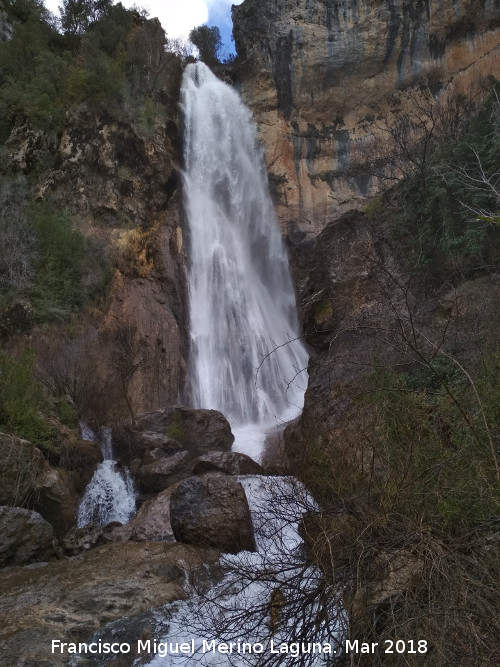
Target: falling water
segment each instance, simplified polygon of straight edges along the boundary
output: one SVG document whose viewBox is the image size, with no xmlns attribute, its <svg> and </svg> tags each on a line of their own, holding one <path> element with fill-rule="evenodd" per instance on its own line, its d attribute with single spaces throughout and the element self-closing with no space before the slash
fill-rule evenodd
<svg viewBox="0 0 500 667">
<path fill-rule="evenodd" d="M 99 439 L 95 434 L 86 424 L 81 424 L 81 437 L 96 442 L 100 442 L 104 460 L 97 468 L 85 491 L 78 509 L 77 518 L 77 526 L 82 527 L 91 523 L 96 523 L 100 525 L 106 525 L 114 520 L 122 523 L 126 523 L 135 511 L 136 502 L 134 486 L 128 470 L 117 471 L 112 451 L 112 430 L 106 427 L 102 427 Z"/>
<path fill-rule="evenodd" d="M 233 90 L 218 80 L 202 63 L 187 66 L 182 91 L 185 120 L 185 200 L 190 232 L 191 266 L 189 277 L 191 334 L 191 394 L 194 405 L 220 410 L 228 417 L 241 449 L 259 458 L 255 442 L 271 425 L 285 422 L 301 412 L 306 381 L 307 352 L 299 339 L 295 299 L 286 256 L 268 190 L 262 152 L 258 145 L 252 116 Z M 284 596 L 302 594 L 314 619 L 321 613 L 332 620 L 317 627 L 317 640 L 335 644 L 338 631 L 338 608 L 326 609 L 315 593 L 322 573 L 305 564 L 299 525 L 303 513 L 317 507 L 303 486 L 291 478 L 239 477 L 248 498 L 258 551 L 223 556 L 218 563 L 226 574 L 202 595 L 186 581 L 190 597 L 156 610 L 151 622 L 151 632 L 163 642 L 194 642 L 196 655 L 158 655 L 147 664 L 162 667 L 179 667 L 192 664 L 208 667 L 241 667 L 262 661 L 260 656 L 203 652 L 203 641 L 226 636 L 246 642 L 259 642 L 269 635 L 266 613 L 273 590 L 278 588 Z M 275 641 L 291 641 L 300 634 L 306 614 L 301 609 L 287 619 L 274 636 Z M 313 655 L 309 664 L 319 667 L 326 663 L 323 655 Z M 282 665 L 292 667 L 297 660 L 289 654 L 280 658 Z M 145 664 L 140 656 L 133 665 Z"/>
<path fill-rule="evenodd" d="M 189 277 L 191 348 L 191 385 L 192 401 L 196 406 L 221 410 L 229 420 L 237 437 L 248 438 L 249 428 L 286 422 L 300 413 L 307 379 L 306 369 L 308 354 L 299 338 L 295 296 L 289 272 L 288 262 L 268 189 L 262 151 L 257 141 L 255 125 L 250 113 L 234 90 L 216 78 L 203 63 L 188 65 L 184 74 L 182 94 L 185 123 L 185 200 L 190 233 L 191 265 Z"/>
</svg>

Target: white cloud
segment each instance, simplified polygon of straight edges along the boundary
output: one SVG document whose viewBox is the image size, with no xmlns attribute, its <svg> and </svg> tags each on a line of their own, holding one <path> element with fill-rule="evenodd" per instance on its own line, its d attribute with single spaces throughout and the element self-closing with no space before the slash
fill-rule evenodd
<svg viewBox="0 0 500 667">
<path fill-rule="evenodd" d="M 138 2 L 137 4 L 148 9 L 150 13 L 150 17 L 158 17 L 167 35 L 172 38 L 179 37 L 187 37 L 191 29 L 196 26 L 203 24 L 208 20 L 208 10 L 206 0 L 144 0 L 144 2 Z M 122 3 L 126 6 L 131 6 L 136 3 L 126 1 Z"/>
<path fill-rule="evenodd" d="M 227 15 L 229 23 L 231 19 L 231 4 L 240 4 L 243 0 L 121 0 L 124 7 L 131 7 L 135 4 L 148 10 L 151 18 L 158 17 L 165 31 L 169 37 L 187 37 L 191 29 L 208 21 L 208 14 L 215 17 Z M 58 7 L 62 0 L 45 0 L 46 7 L 55 14 L 59 14 Z"/>
</svg>

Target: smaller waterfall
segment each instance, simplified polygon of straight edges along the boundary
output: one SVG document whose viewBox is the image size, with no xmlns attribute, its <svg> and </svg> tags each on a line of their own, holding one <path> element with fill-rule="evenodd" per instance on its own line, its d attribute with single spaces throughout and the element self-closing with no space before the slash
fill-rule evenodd
<svg viewBox="0 0 500 667">
<path fill-rule="evenodd" d="M 112 430 L 107 427 L 102 427 L 100 438 L 85 424 L 81 424 L 81 437 L 101 444 L 104 460 L 98 467 L 86 489 L 80 504 L 77 515 L 77 526 L 82 527 L 91 523 L 106 525 L 114 521 L 126 524 L 135 511 L 136 501 L 134 486 L 128 469 L 117 471 L 112 452 Z"/>
</svg>

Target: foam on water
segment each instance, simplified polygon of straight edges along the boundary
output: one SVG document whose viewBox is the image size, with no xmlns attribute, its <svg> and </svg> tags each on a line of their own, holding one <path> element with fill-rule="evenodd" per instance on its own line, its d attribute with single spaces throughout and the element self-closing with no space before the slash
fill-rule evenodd
<svg viewBox="0 0 500 667">
<path fill-rule="evenodd" d="M 118 470 L 113 458 L 112 445 L 112 431 L 107 427 L 102 427 L 100 436 L 97 436 L 93 430 L 85 424 L 80 424 L 80 430 L 82 439 L 100 442 L 104 460 L 98 466 L 84 493 L 77 512 L 77 526 L 82 527 L 91 523 L 106 525 L 114 521 L 126 524 L 136 509 L 136 496 L 133 482 L 128 469 Z"/>
</svg>

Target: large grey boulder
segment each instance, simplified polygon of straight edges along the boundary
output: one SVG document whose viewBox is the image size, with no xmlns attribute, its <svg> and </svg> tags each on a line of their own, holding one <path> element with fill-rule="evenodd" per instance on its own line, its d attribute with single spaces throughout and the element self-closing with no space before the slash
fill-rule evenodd
<svg viewBox="0 0 500 667">
<path fill-rule="evenodd" d="M 180 482 L 171 494 L 170 503 L 170 515 L 173 532 L 177 540 L 200 547 L 215 548 L 227 553 L 237 553 L 242 550 L 255 551 L 256 549 L 250 512 L 244 489 L 236 479 L 222 473 L 208 473 L 201 476 L 192 476 Z"/>
<path fill-rule="evenodd" d="M 135 541 L 153 541 L 174 542 L 175 538 L 171 524 L 170 511 L 170 503 L 171 495 L 175 488 L 175 486 L 161 492 L 155 497 L 143 503 L 141 507 L 128 524 L 124 526 L 129 532 L 129 539 Z"/>
<path fill-rule="evenodd" d="M 55 559 L 57 555 L 56 549 L 57 543 L 52 526 L 38 513 L 24 508 L 0 506 L 0 567 L 25 565 L 29 563 Z"/>
<path fill-rule="evenodd" d="M 199 455 L 211 450 L 220 451 L 230 451 L 234 438 L 228 422 L 220 411 L 174 406 L 141 415 L 136 418 L 133 425 L 124 425 L 114 430 L 113 444 L 115 456 L 128 467 L 137 458 L 141 464 L 149 463 L 148 457 L 151 450 L 160 450 L 166 455 L 171 455 L 179 451 L 187 451 L 195 455 Z"/>
<path fill-rule="evenodd" d="M 250 457 L 242 453 L 236 452 L 222 452 L 212 451 L 199 456 L 194 463 L 193 470 L 193 474 L 201 474 L 212 471 L 217 471 L 232 475 L 260 475 L 264 474 L 264 469 Z"/>
<path fill-rule="evenodd" d="M 139 468 L 137 472 L 137 478 L 142 492 L 147 493 L 157 493 L 164 490 L 181 479 L 190 475 L 192 471 L 194 456 L 188 452 L 182 451 L 169 456 L 165 456 Z"/>
<path fill-rule="evenodd" d="M 36 498 L 34 502 L 34 507 L 46 520 L 50 522 L 59 536 L 75 525 L 78 502 L 78 497 L 74 489 L 70 475 L 67 470 L 49 468 L 44 475 L 39 481 L 36 488 Z"/>
</svg>

